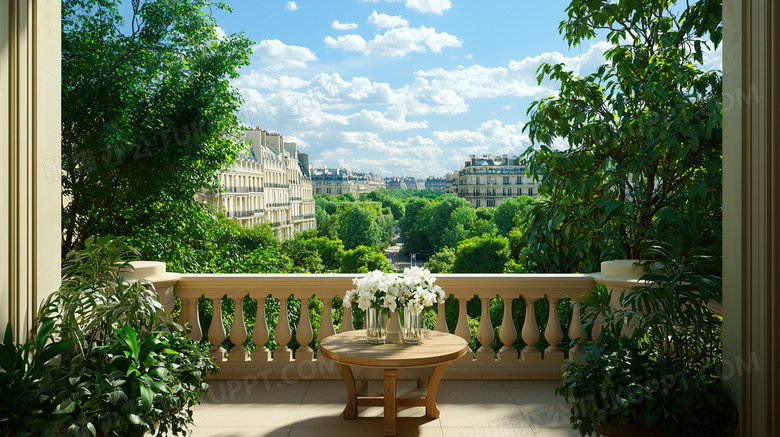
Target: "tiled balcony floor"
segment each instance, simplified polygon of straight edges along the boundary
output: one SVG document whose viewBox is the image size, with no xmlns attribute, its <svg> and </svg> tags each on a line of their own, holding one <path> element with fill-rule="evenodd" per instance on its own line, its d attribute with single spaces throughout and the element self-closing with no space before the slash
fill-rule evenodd
<svg viewBox="0 0 780 437">
<path fill-rule="evenodd" d="M 360 407 L 357 420 L 344 420 L 341 415 L 346 402 L 346 391 L 341 380 L 295 381 L 214 381 L 203 403 L 195 408 L 193 437 L 253 437 L 268 436 L 291 437 L 366 437 L 383 435 L 383 407 Z M 558 383 L 549 381 L 471 381 L 443 380 L 436 395 L 441 415 L 439 419 L 426 419 L 424 407 L 398 408 L 397 436 L 446 437 L 579 437 L 579 432 L 570 429 L 568 407 L 553 392 Z M 414 390 L 414 381 L 398 381 L 398 396 Z M 381 390 L 381 381 L 371 381 L 370 391 Z"/>
</svg>

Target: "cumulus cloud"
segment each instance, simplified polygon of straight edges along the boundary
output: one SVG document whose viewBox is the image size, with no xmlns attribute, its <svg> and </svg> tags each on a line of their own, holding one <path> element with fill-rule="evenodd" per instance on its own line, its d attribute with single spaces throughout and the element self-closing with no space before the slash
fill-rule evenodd
<svg viewBox="0 0 780 437">
<path fill-rule="evenodd" d="M 215 30 L 216 34 L 218 39 L 221 40 L 227 37 L 227 35 L 225 31 L 220 27 L 216 25 Z"/>
<path fill-rule="evenodd" d="M 536 69 L 540 64 L 545 62 L 553 64 L 563 63 L 577 75 L 586 74 L 594 70 L 599 65 L 604 63 L 604 51 L 610 47 L 608 43 L 598 42 L 590 46 L 587 52 L 571 57 L 567 57 L 557 52 L 552 52 L 522 59 L 510 61 L 507 67 L 485 67 L 477 64 L 467 67 L 459 66 L 454 69 L 437 68 L 428 70 L 419 71 L 415 74 L 420 78 L 429 79 L 432 88 L 452 90 L 465 99 L 508 97 L 536 97 L 554 94 L 557 89 L 555 85 L 545 82 L 539 85 L 536 80 Z"/>
<path fill-rule="evenodd" d="M 403 18 L 399 15 L 395 16 L 391 16 L 383 13 L 380 14 L 379 15 L 375 9 L 368 18 L 368 22 L 375 25 L 379 28 L 389 28 L 404 27 L 408 27 L 409 21 Z"/>
<path fill-rule="evenodd" d="M 405 1 L 405 6 L 409 9 L 422 13 L 432 13 L 441 15 L 445 11 L 450 9 L 452 5 L 450 0 L 384 0 L 387 2 L 398 2 Z M 362 0 L 366 2 L 376 3 L 380 0 Z"/>
<path fill-rule="evenodd" d="M 399 57 L 411 52 L 425 52 L 429 50 L 438 54 L 445 47 L 459 47 L 463 44 L 457 37 L 445 32 L 438 33 L 435 29 L 422 26 L 418 28 L 402 27 L 393 28 L 382 34 L 377 35 L 368 42 L 358 34 L 341 35 L 334 39 L 329 36 L 325 37 L 324 41 L 329 47 L 342 50 L 359 52 L 369 55 Z"/>
<path fill-rule="evenodd" d="M 331 27 L 338 30 L 351 30 L 356 28 L 359 26 L 355 23 L 341 23 L 337 20 L 335 20 L 331 23 Z"/>
<path fill-rule="evenodd" d="M 268 71 L 278 71 L 283 69 L 300 68 L 306 68 L 307 62 L 316 61 L 317 58 L 311 50 L 306 47 L 287 45 L 276 39 L 273 40 L 263 40 L 252 48 L 255 55 L 259 57 L 263 63 L 268 65 L 264 69 Z"/>
<path fill-rule="evenodd" d="M 285 9 L 290 11 L 294 11 L 298 9 L 299 9 L 295 1 L 291 1 L 286 4 Z"/>
</svg>

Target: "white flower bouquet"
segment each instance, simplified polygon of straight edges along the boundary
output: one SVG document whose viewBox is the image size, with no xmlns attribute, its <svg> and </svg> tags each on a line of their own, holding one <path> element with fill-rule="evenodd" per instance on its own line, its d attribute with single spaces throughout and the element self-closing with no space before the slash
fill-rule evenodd
<svg viewBox="0 0 780 437">
<path fill-rule="evenodd" d="M 385 342 L 389 314 L 399 309 L 403 310 L 402 325 L 402 337 L 406 343 L 421 343 L 423 338 L 422 329 L 422 310 L 437 303 L 444 303 L 445 292 L 436 284 L 436 278 L 426 269 L 418 267 L 404 269 L 403 275 L 385 273 L 378 270 L 373 271 L 362 277 L 354 278 L 353 283 L 356 288 L 346 292 L 343 302 L 343 306 L 347 311 L 355 303 L 360 309 L 365 311 L 367 338 L 368 343 L 380 344 Z"/>
</svg>

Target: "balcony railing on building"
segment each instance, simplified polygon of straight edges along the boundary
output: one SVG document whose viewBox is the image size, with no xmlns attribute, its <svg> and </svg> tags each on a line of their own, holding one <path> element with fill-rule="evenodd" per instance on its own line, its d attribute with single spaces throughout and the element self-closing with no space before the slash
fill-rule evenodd
<svg viewBox="0 0 780 437">
<path fill-rule="evenodd" d="M 219 378 L 319 379 L 339 377 L 336 366 L 317 355 L 319 341 L 338 332 L 356 329 L 350 310 L 335 318 L 345 291 L 354 287 L 352 274 L 183 274 L 175 281 L 157 285 L 164 304 L 169 311 L 174 308 L 173 287 L 182 303 L 179 322 L 190 326 L 189 338 L 209 341 L 220 368 Z M 628 274 L 441 274 L 437 281 L 457 309 L 456 316 L 448 321 L 444 305 L 437 306 L 434 330 L 451 332 L 470 342 L 474 350 L 448 367 L 446 378 L 479 379 L 560 379 L 563 366 L 577 356 L 578 348 L 574 340 L 586 337 L 581 325 L 579 303 L 584 293 L 601 283 L 618 292 L 638 284 L 639 271 Z M 210 320 L 199 319 L 198 308 L 199 299 L 211 300 L 214 309 Z M 474 298 L 480 311 L 476 317 L 467 318 L 467 307 Z M 222 304 L 231 300 L 234 309 L 227 320 L 223 319 Z M 318 332 L 313 331 L 311 316 L 321 320 Z M 272 312 L 274 320 L 268 320 L 265 307 L 279 308 Z M 393 316 L 390 331 L 398 331 L 398 318 Z M 258 308 L 249 315 L 244 310 L 244 304 Z M 540 306 L 546 309 L 541 316 L 535 309 Z M 298 300 L 296 306 L 287 308 L 292 300 Z M 265 344 L 278 345 L 272 352 Z"/>
</svg>

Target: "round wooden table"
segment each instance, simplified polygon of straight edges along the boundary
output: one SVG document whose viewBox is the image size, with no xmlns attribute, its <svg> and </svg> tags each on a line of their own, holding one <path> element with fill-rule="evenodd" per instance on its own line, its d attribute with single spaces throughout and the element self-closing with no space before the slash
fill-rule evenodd
<svg viewBox="0 0 780 437">
<path fill-rule="evenodd" d="M 374 345 L 366 343 L 366 330 L 358 330 L 345 332 L 325 338 L 320 344 L 322 355 L 335 362 L 344 381 L 347 391 L 347 403 L 343 415 L 345 419 L 356 419 L 358 406 L 384 406 L 385 428 L 385 436 L 396 436 L 396 406 L 425 406 L 427 418 L 439 418 L 439 412 L 435 398 L 437 388 L 448 363 L 457 359 L 466 354 L 468 350 L 466 341 L 455 335 L 434 331 L 425 331 L 423 342 L 419 344 L 389 343 Z M 417 368 L 434 367 L 433 372 L 423 381 L 418 380 L 418 386 L 426 387 L 425 396 L 417 398 L 396 398 L 396 379 L 398 369 Z M 370 368 L 379 368 L 384 370 L 384 397 L 359 396 L 351 366 Z"/>
</svg>

